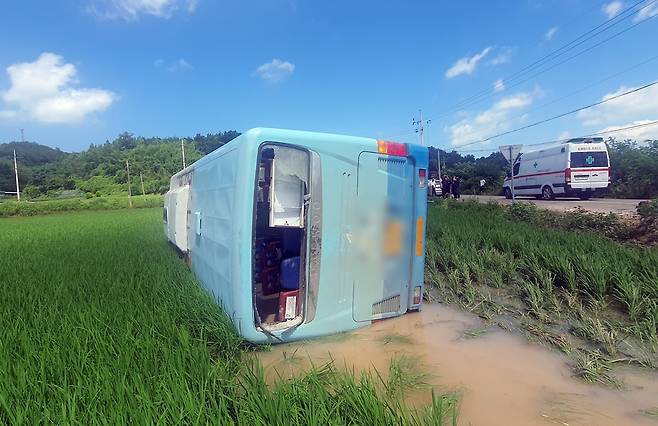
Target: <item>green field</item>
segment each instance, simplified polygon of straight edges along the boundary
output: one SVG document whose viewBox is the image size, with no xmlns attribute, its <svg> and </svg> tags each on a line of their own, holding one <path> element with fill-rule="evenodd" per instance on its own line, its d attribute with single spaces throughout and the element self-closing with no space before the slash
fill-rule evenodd
<svg viewBox="0 0 658 426">
<path fill-rule="evenodd" d="M 94 210 L 106 210 L 125 209 L 129 207 L 128 195 L 108 195 L 106 196 L 87 198 L 76 198 L 56 199 L 36 201 L 21 201 L 7 200 L 0 202 L 0 217 L 19 216 L 31 216 L 64 212 L 71 211 Z M 133 196 L 131 199 L 133 208 L 138 208 L 161 207 L 163 204 L 163 196 L 158 194 L 148 194 L 144 196 Z"/>
<path fill-rule="evenodd" d="M 507 210 L 495 203 L 439 202 L 430 208 L 428 219 L 426 282 L 431 284 L 439 300 L 456 304 L 506 328 L 511 324 L 530 336 L 555 346 L 574 357 L 577 371 L 582 377 L 605 382 L 609 377 L 592 373 L 608 371 L 611 363 L 623 361 L 653 367 L 657 365 L 658 287 L 658 248 L 638 247 L 623 245 L 585 230 L 573 232 L 539 226 L 520 220 L 514 220 Z M 587 218 L 577 223 L 587 224 Z"/>
<path fill-rule="evenodd" d="M 405 408 L 392 387 L 405 381 L 385 382 L 376 376 L 344 374 L 330 365 L 320 366 L 306 376 L 267 387 L 259 366 L 245 353 L 255 350 L 237 338 L 230 324 L 167 243 L 163 235 L 160 208 L 101 212 L 86 212 L 37 217 L 0 219 L 0 424 L 198 424 L 295 425 L 318 424 L 438 424 L 455 420 L 455 395 L 435 395 L 433 405 L 415 413 Z"/>
</svg>

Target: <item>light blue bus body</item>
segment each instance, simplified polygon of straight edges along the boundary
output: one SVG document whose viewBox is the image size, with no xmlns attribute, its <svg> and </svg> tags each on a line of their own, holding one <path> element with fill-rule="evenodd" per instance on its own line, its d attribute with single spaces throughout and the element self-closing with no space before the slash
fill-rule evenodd
<svg viewBox="0 0 658 426">
<path fill-rule="evenodd" d="M 393 144 L 368 138 L 256 127 L 204 157 L 172 177 L 170 190 L 165 197 L 165 230 L 171 242 L 187 255 L 194 273 L 231 319 L 238 333 L 247 340 L 255 343 L 288 341 L 315 337 L 355 329 L 379 319 L 400 315 L 421 308 L 425 249 L 424 240 L 427 202 L 425 177 L 428 165 L 428 148 L 410 144 Z M 260 184 L 259 169 L 263 161 L 263 149 L 290 147 L 301 150 L 308 161 L 308 181 L 304 182 L 305 196 L 302 263 L 300 275 L 299 321 L 268 326 L 261 322 L 255 314 L 254 257 L 256 204 L 256 187 Z"/>
</svg>

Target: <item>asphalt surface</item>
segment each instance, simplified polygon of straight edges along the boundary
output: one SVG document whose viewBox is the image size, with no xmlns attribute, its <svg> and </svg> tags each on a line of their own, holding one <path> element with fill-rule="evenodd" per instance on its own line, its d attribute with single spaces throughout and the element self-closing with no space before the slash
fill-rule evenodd
<svg viewBox="0 0 658 426">
<path fill-rule="evenodd" d="M 553 200 L 538 200 L 533 197 L 516 197 L 516 201 L 530 202 L 542 208 L 558 211 L 567 211 L 577 207 L 581 207 L 592 212 L 607 213 L 616 213 L 622 215 L 631 216 L 636 214 L 636 208 L 639 203 L 645 200 L 631 199 L 618 199 L 594 198 L 584 201 L 579 199 L 561 198 L 557 198 Z M 476 199 L 482 202 L 494 201 L 503 204 L 509 204 L 511 201 L 502 196 L 491 196 L 483 195 L 479 196 L 469 195 L 462 195 L 462 199 Z"/>
</svg>

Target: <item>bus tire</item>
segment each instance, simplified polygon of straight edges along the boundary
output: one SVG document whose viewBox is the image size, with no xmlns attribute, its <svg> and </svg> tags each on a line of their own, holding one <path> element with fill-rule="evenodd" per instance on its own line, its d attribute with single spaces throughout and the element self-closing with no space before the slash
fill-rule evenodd
<svg viewBox="0 0 658 426">
<path fill-rule="evenodd" d="M 506 199 L 512 199 L 512 194 L 510 188 L 506 187 L 504 190 L 504 195 Z"/>
<path fill-rule="evenodd" d="M 550 186 L 547 185 L 542 188 L 542 199 L 547 200 L 551 200 L 555 198 L 553 191 Z"/>
</svg>

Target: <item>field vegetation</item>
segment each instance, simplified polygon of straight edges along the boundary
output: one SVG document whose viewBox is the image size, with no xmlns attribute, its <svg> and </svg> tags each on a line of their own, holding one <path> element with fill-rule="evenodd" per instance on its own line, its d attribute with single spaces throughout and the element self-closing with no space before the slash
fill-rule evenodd
<svg viewBox="0 0 658 426">
<path fill-rule="evenodd" d="M 266 384 L 261 366 L 249 352 L 266 348 L 248 346 L 235 333 L 228 319 L 198 284 L 193 275 L 167 244 L 162 232 L 160 209 L 136 209 L 119 211 L 83 212 L 27 218 L 0 219 L 0 424 L 243 424 L 247 425 L 408 424 L 437 425 L 456 422 L 456 399 L 454 394 L 434 394 L 430 405 L 420 410 L 407 409 L 403 402 L 404 391 L 424 377 L 412 369 L 410 360 L 399 360 L 391 366 L 391 379 L 386 382 L 371 374 L 356 375 L 337 370 L 333 364 L 319 365 L 303 377 Z"/>
<path fill-rule="evenodd" d="M 112 210 L 129 208 L 129 201 L 127 195 L 110 195 L 90 198 L 80 198 L 80 197 L 34 201 L 8 201 L 0 202 L 0 217 L 17 216 L 32 216 L 71 211 L 88 210 Z M 131 197 L 132 207 L 137 208 L 162 207 L 164 196 L 157 194 L 148 194 L 144 196 L 135 196 Z"/>
<path fill-rule="evenodd" d="M 530 338 L 559 349 L 573 357 L 575 373 L 589 380 L 617 384 L 610 368 L 616 363 L 631 363 L 654 368 L 658 361 L 658 248 L 623 245 L 608 238 L 625 229 L 613 217 L 598 223 L 590 218 L 565 217 L 551 224 L 537 219 L 545 214 L 527 206 L 503 207 L 494 203 L 458 202 L 437 202 L 428 212 L 426 281 L 431 287 L 430 296 L 475 312 L 495 325 L 520 331 Z"/>
</svg>

